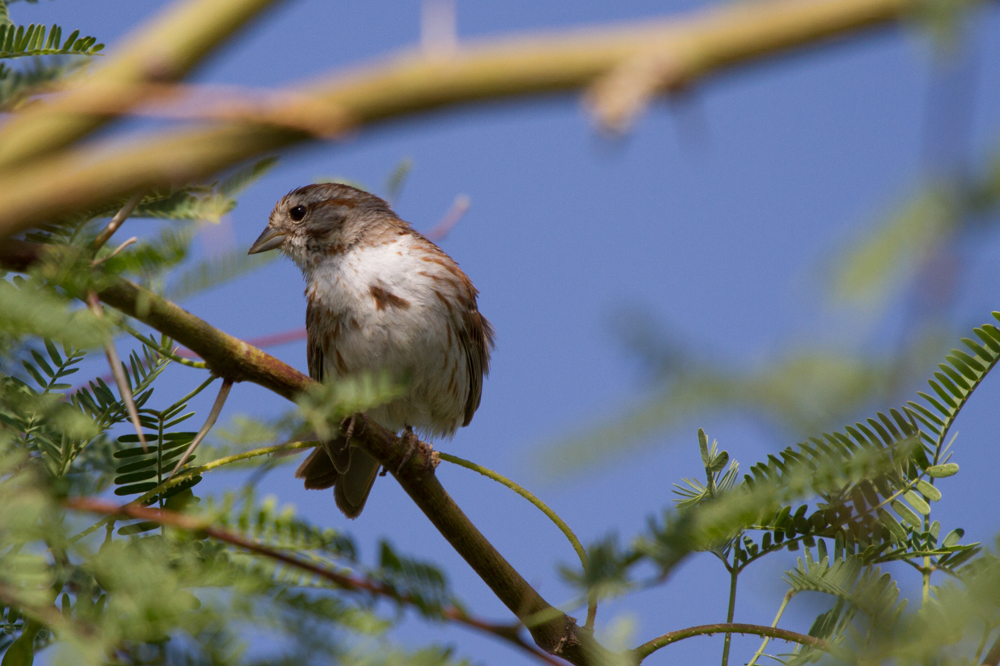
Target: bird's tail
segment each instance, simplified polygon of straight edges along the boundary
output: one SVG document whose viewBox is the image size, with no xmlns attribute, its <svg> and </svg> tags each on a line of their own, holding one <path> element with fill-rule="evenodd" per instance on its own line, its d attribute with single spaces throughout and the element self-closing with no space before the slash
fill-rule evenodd
<svg viewBox="0 0 1000 666">
<path fill-rule="evenodd" d="M 340 442 L 336 440 L 327 446 L 317 447 L 296 470 L 295 477 L 304 480 L 305 489 L 319 489 L 334 488 L 334 497 L 338 508 L 349 518 L 353 519 L 360 515 L 377 476 L 380 463 L 366 452 L 355 447 L 351 447 L 346 466 L 339 454 L 336 466 L 328 450 L 339 450 L 337 446 Z"/>
</svg>

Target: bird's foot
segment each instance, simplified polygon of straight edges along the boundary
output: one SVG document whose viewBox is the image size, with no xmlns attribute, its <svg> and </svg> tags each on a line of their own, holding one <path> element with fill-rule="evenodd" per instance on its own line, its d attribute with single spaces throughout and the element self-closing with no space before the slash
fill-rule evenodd
<svg viewBox="0 0 1000 666">
<path fill-rule="evenodd" d="M 404 466 L 408 463 L 414 452 L 421 443 L 418 438 L 413 432 L 412 427 L 407 426 L 401 438 L 407 445 L 407 450 L 396 470 L 396 475 L 398 476 Z"/>
<path fill-rule="evenodd" d="M 353 414 L 341 422 L 341 430 L 344 434 L 345 440 L 345 446 L 349 445 L 354 434 L 358 421 L 360 421 L 360 428 L 357 429 L 358 434 L 363 433 L 367 425 L 367 416 L 364 414 Z"/>
</svg>

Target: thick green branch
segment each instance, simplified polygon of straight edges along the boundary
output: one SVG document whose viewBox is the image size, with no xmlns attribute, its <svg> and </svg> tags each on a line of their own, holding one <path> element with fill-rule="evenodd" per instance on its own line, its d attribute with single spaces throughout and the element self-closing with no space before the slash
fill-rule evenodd
<svg viewBox="0 0 1000 666">
<path fill-rule="evenodd" d="M 589 631 L 577 627 L 574 620 L 547 603 L 501 555 L 462 511 L 433 475 L 438 458 L 429 446 L 421 442 L 411 456 L 398 438 L 373 421 L 367 420 L 366 426 L 354 435 L 353 442 L 361 446 L 390 470 L 405 491 L 446 539 L 508 608 L 526 625 L 537 645 L 547 652 L 579 665 L 598 663 L 606 651 L 594 641 Z M 291 400 L 314 382 L 310 378 L 263 352 L 219 330 L 163 298 L 124 279 L 118 279 L 98 294 L 104 302 L 169 336 L 201 356 L 214 374 L 233 381 L 251 381 Z M 0 265 L 10 270 L 25 271 L 42 256 L 43 246 L 9 240 L 0 244 Z"/>
<path fill-rule="evenodd" d="M 173 4 L 164 12 L 113 49 L 104 63 L 91 74 L 80 75 L 75 80 L 80 83 L 127 84 L 148 81 L 178 80 L 233 34 L 277 0 L 186 0 Z M 65 146 L 105 124 L 111 117 L 77 113 L 81 101 L 86 102 L 91 93 L 84 88 L 72 88 L 57 99 L 43 105 L 32 105 L 23 113 L 17 115 L 0 130 L 0 165 L 10 165 Z"/>
<path fill-rule="evenodd" d="M 631 651 L 637 663 L 641 661 L 657 650 L 670 644 L 695 636 L 728 633 L 750 634 L 769 637 L 797 643 L 829 652 L 830 648 L 823 640 L 814 637 L 786 630 L 759 625 L 735 623 L 722 623 L 697 626 L 668 633 L 645 643 Z"/>
<path fill-rule="evenodd" d="M 443 107 L 473 102 L 580 89 L 608 78 L 632 80 L 615 74 L 651 59 L 655 67 L 654 87 L 666 90 L 726 68 L 900 19 L 921 0 L 763 0 L 752 3 L 723 4 L 682 18 L 617 28 L 511 38 L 469 45 L 446 57 L 409 53 L 287 93 L 290 107 L 300 103 L 306 115 L 326 108 L 329 127 L 358 128 Z M 232 123 L 133 138 L 124 147 L 120 141 L 69 149 L 52 157 L 24 162 L 0 172 L 0 238 L 77 210 L 92 207 L 141 189 L 206 177 L 234 163 L 314 138 L 307 132 L 272 126 L 263 118 L 260 123 Z M 34 155 L 52 144 L 47 134 L 17 141 L 17 155 Z M 13 140 L 11 132 L 20 123 L 12 123 L 0 136 L 0 143 Z M 318 117 L 310 125 L 323 125 Z"/>
</svg>

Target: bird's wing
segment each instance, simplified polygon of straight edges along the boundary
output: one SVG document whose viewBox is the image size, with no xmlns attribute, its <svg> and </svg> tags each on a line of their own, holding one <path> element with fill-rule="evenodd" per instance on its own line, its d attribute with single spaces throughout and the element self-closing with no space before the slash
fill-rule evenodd
<svg viewBox="0 0 1000 666">
<path fill-rule="evenodd" d="M 310 377 L 322 383 L 325 375 L 324 368 L 325 358 L 323 340 L 314 332 L 320 330 L 320 323 L 318 319 L 317 309 L 310 303 L 307 308 L 306 320 L 307 324 L 307 363 Z M 345 473 L 351 466 L 351 451 L 349 442 L 346 437 L 339 436 L 330 441 L 324 441 L 322 445 L 334 467 L 339 473 Z M 314 457 L 311 456 L 300 470 L 301 472 Z M 307 488 L 311 487 L 307 479 Z"/>
<path fill-rule="evenodd" d="M 322 382 L 324 377 L 324 353 L 322 345 L 322 339 L 315 333 L 319 328 L 317 309 L 310 302 L 307 308 L 306 320 L 307 336 L 307 364 L 310 377 L 317 381 Z"/>
<path fill-rule="evenodd" d="M 463 426 L 468 426 L 480 404 L 482 389 L 483 377 L 489 373 L 490 350 L 494 347 L 494 330 L 489 322 L 476 308 L 465 310 L 459 336 L 466 356 L 470 386 L 466 403 Z"/>
</svg>

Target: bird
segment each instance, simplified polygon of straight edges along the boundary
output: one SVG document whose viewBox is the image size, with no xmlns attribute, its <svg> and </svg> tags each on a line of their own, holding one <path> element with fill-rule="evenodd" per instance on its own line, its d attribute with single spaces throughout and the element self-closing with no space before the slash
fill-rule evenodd
<svg viewBox="0 0 1000 666">
<path fill-rule="evenodd" d="M 413 444 L 417 433 L 429 437 L 452 437 L 460 426 L 468 426 L 480 404 L 484 377 L 488 376 L 495 335 L 492 325 L 478 310 L 478 291 L 455 260 L 393 212 L 387 201 L 360 189 L 340 183 L 320 183 L 294 189 L 278 201 L 270 215 L 267 226 L 250 248 L 249 255 L 277 249 L 299 266 L 306 284 L 307 363 L 311 379 L 324 382 L 365 374 L 385 374 L 406 386 L 404 394 L 370 410 L 364 415 Z M 381 464 L 363 449 L 351 445 L 353 418 L 337 437 L 314 449 L 295 473 L 309 490 L 332 488 L 337 507 L 351 520 L 361 515 Z"/>
</svg>

